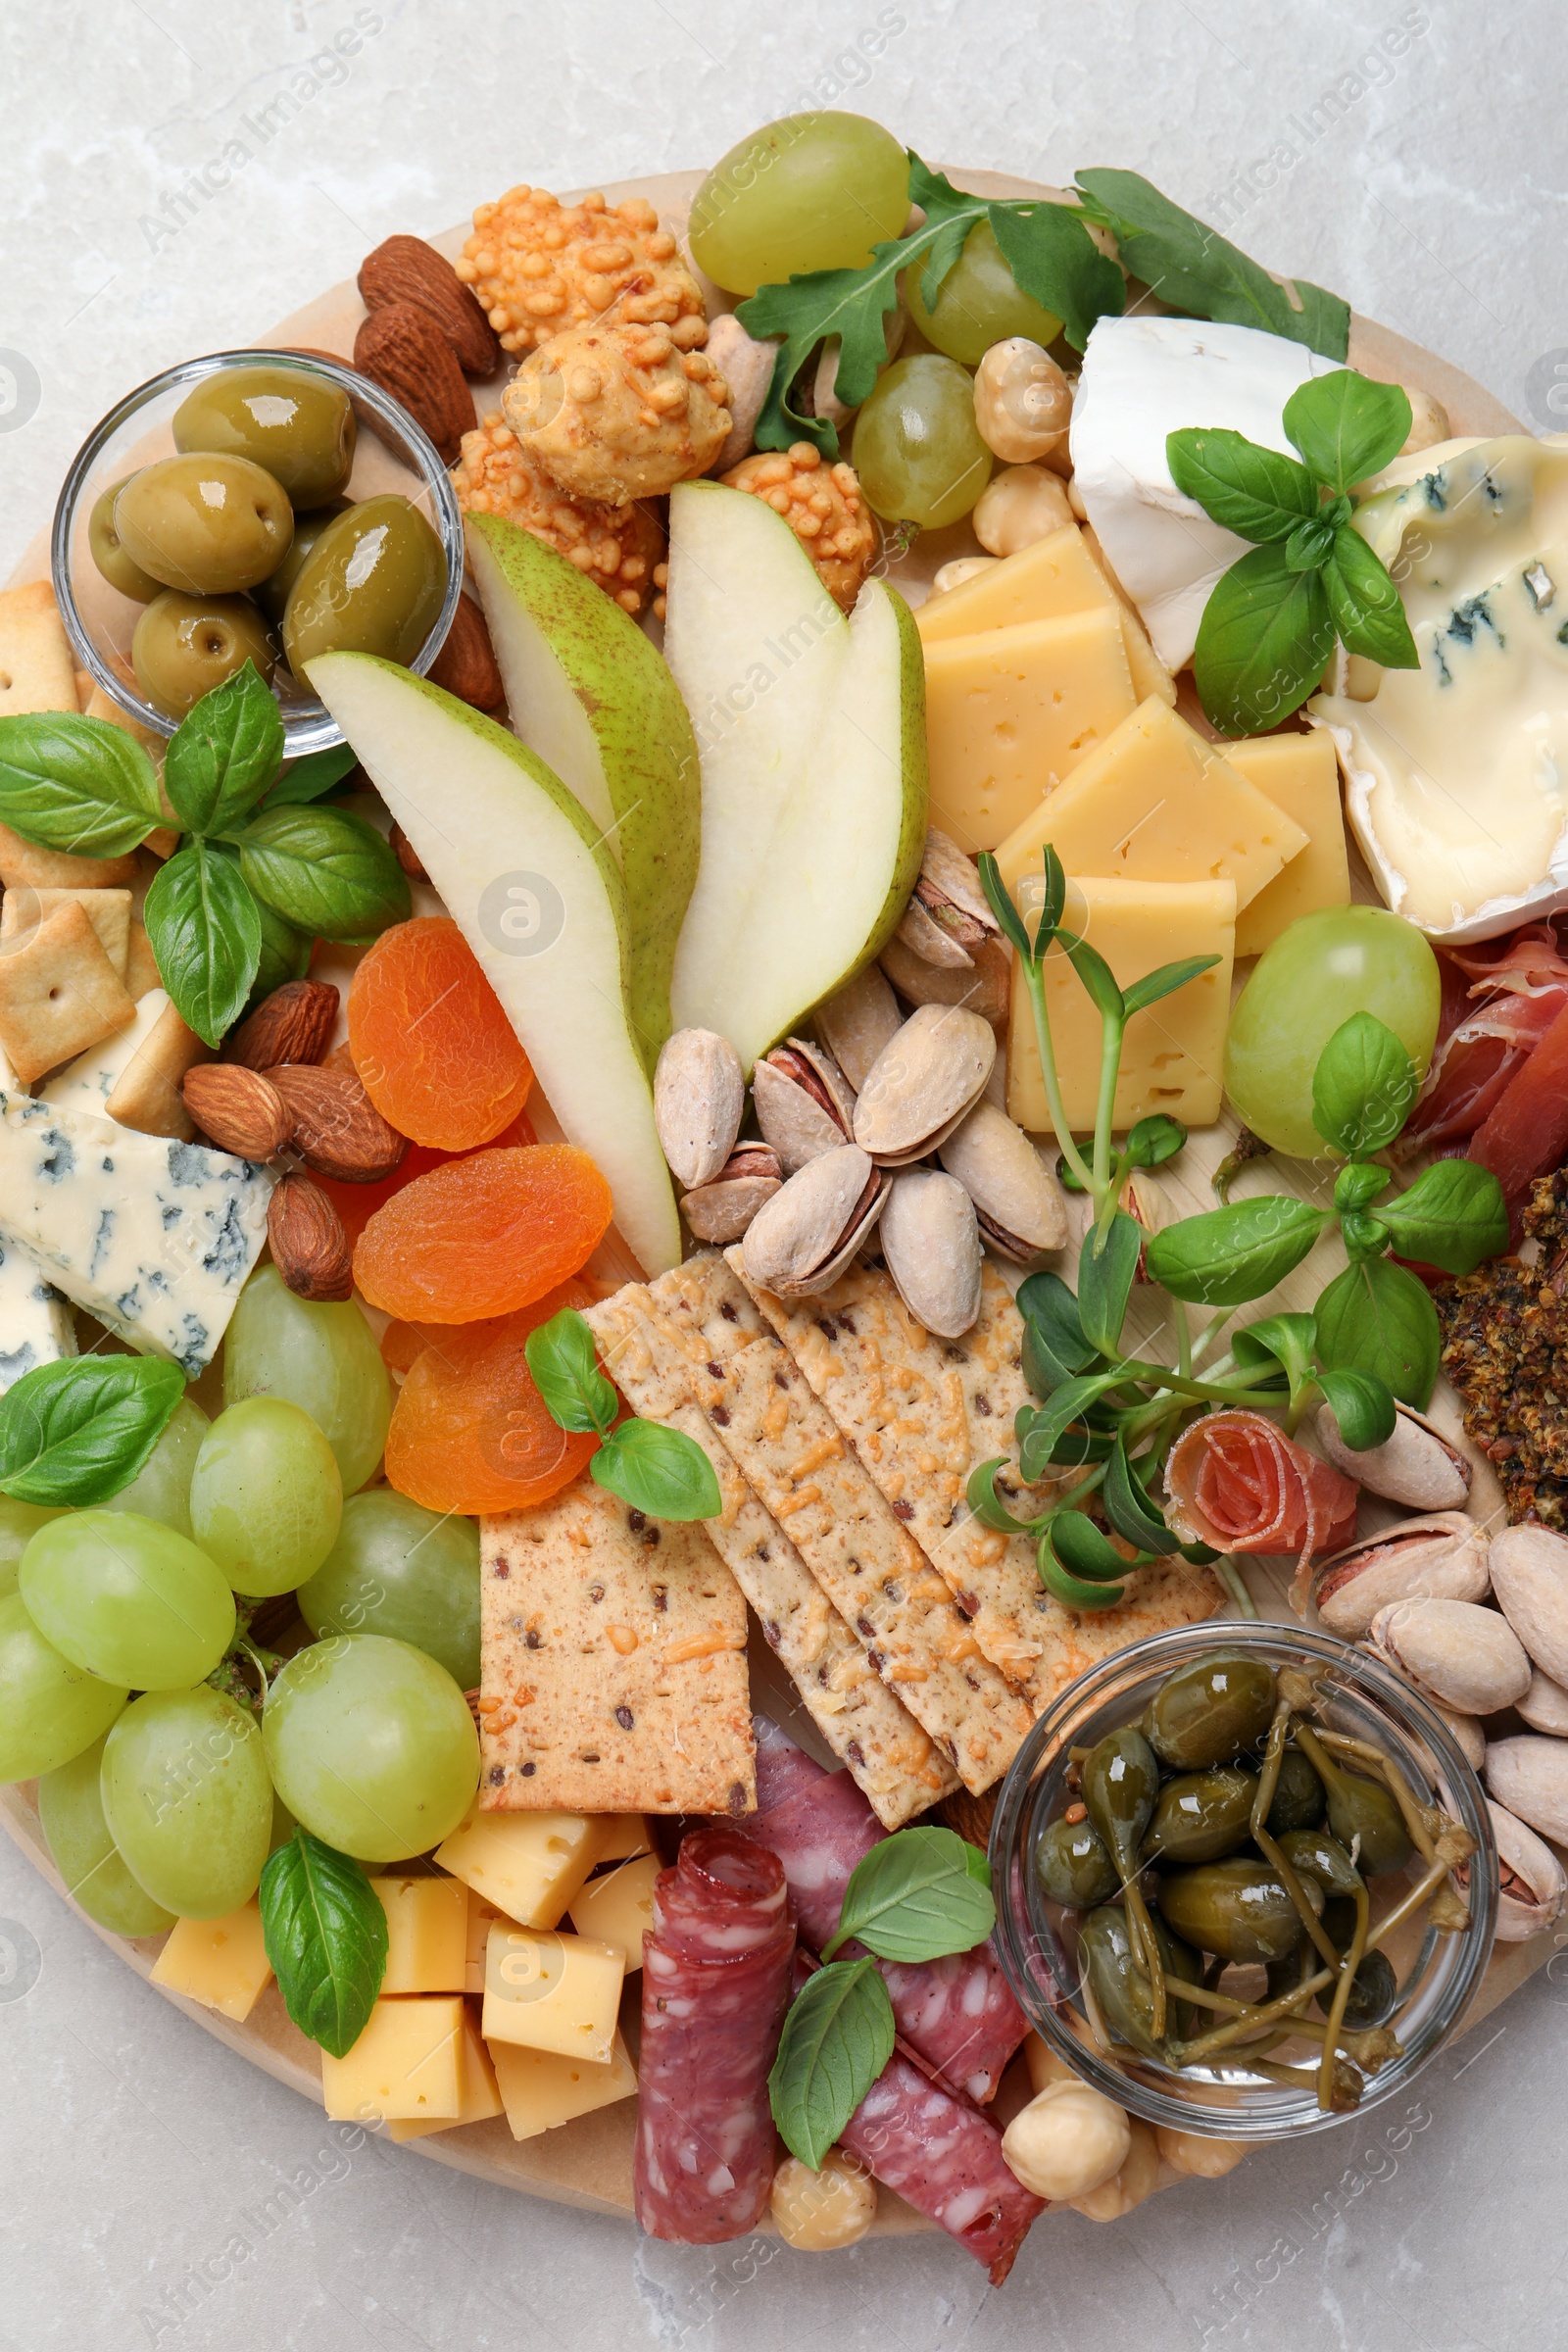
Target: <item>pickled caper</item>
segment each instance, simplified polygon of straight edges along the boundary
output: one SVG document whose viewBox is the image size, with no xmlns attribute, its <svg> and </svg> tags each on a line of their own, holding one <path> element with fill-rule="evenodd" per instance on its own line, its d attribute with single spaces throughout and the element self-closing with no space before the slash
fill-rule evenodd
<svg viewBox="0 0 1568 2352">
<path fill-rule="evenodd" d="M 278 567 L 253 591 L 254 599 L 275 628 L 281 626 L 288 597 L 308 556 L 323 533 L 338 516 L 350 511 L 350 501 L 335 499 L 316 511 L 297 516 L 293 541 Z"/>
<path fill-rule="evenodd" d="M 1086 1820 L 1073 1824 L 1060 1819 L 1050 1824 L 1040 1837 L 1035 1849 L 1036 1877 L 1046 1897 L 1066 1907 L 1086 1909 L 1104 1902 L 1115 1892 L 1119 1883 L 1114 1864 L 1094 1825 Z"/>
<path fill-rule="evenodd" d="M 1125 1725 L 1103 1737 L 1084 1761 L 1081 1775 L 1082 1794 L 1088 1813 L 1124 1884 L 1138 1874 L 1138 1850 L 1157 1799 L 1159 1784 L 1158 1766 L 1147 1740 L 1134 1725 Z"/>
<path fill-rule="evenodd" d="M 1275 1794 L 1263 1824 L 1270 1835 L 1279 1838 L 1289 1831 L 1314 1828 L 1324 1820 L 1325 1802 L 1323 1784 L 1308 1759 L 1296 1748 L 1287 1748 L 1281 1756 Z"/>
<path fill-rule="evenodd" d="M 1255 1775 L 1235 1765 L 1175 1777 L 1162 1787 L 1140 1850 L 1144 1861 L 1163 1860 L 1194 1865 L 1235 1852 L 1248 1838 L 1251 1808 L 1258 1788 Z"/>
<path fill-rule="evenodd" d="M 265 365 L 221 369 L 196 386 L 176 411 L 172 427 L 176 450 L 188 453 L 210 453 L 244 458 L 267 469 L 279 482 L 296 509 L 309 510 L 338 496 L 349 482 L 356 443 L 356 417 L 347 394 L 322 376 L 298 367 Z"/>
<path fill-rule="evenodd" d="M 1408 1863 L 1414 1850 L 1398 1806 L 1389 1789 L 1380 1783 L 1339 1770 L 1324 1757 L 1319 1762 L 1320 1777 L 1324 1780 L 1328 1828 L 1350 1854 L 1364 1878 L 1399 1871 Z"/>
<path fill-rule="evenodd" d="M 1264 1737 L 1276 1707 L 1274 1672 L 1263 1660 L 1245 1655 L 1214 1653 L 1168 1679 L 1149 1707 L 1145 1726 L 1150 1743 L 1162 1763 L 1178 1771 L 1200 1770 L 1232 1760 Z"/>
<path fill-rule="evenodd" d="M 1354 1973 L 1343 2023 L 1352 2031 L 1369 2030 L 1388 2022 L 1398 2002 L 1398 1984 L 1393 1965 L 1381 1950 L 1367 1951 Z M 1326 1903 L 1322 1921 L 1332 1942 L 1342 1953 L 1348 1950 L 1357 1924 L 1356 1906 L 1352 1900 L 1335 1896 Z M 1315 2004 L 1326 2017 L 1336 1988 L 1329 1984 L 1316 1996 Z"/>
<path fill-rule="evenodd" d="M 282 626 L 285 655 L 297 679 L 305 680 L 305 666 L 316 655 L 330 651 L 360 651 L 407 664 L 420 649 L 438 618 L 447 583 L 447 569 L 439 539 L 422 514 L 406 499 L 388 494 L 354 504 L 322 532 L 305 561 L 289 594 Z"/>
<path fill-rule="evenodd" d="M 1108 2030 L 1117 2038 L 1152 2057 L 1163 2054 L 1152 2030 L 1153 2000 L 1151 1984 L 1139 1967 L 1126 1914 L 1116 1905 L 1103 1905 L 1088 1913 L 1079 1926 L 1079 1943 L 1090 1985 Z M 1198 1981 L 1200 1961 L 1160 1921 L 1153 1922 L 1154 1935 L 1166 1972 L 1192 1984 Z M 1172 2003 L 1166 2029 L 1184 2035 L 1191 2030 L 1191 2019 L 1185 2007 Z"/>
<path fill-rule="evenodd" d="M 114 519 L 115 505 L 130 476 L 105 490 L 94 503 L 88 521 L 88 546 L 97 569 L 110 585 L 138 603 L 147 604 L 161 593 L 161 584 L 133 562 L 121 541 Z"/>
<path fill-rule="evenodd" d="M 1351 1898 L 1363 1883 L 1348 1852 L 1332 1835 L 1318 1828 L 1286 1832 L 1278 1840 L 1280 1851 L 1299 1878 L 1311 1878 L 1328 1897 Z"/>
<path fill-rule="evenodd" d="M 1244 1857 L 1235 1856 L 1173 1874 L 1161 1881 L 1155 1899 L 1167 1925 L 1183 1940 L 1233 1963 L 1266 1962 L 1284 1959 L 1302 1940 L 1303 1927 L 1287 1888 L 1269 1864 Z M 1306 1882 L 1307 1898 L 1314 1909 L 1321 1909 L 1322 1896 L 1314 1882 Z"/>
<path fill-rule="evenodd" d="M 270 679 L 277 652 L 261 613 L 244 597 L 197 598 L 168 589 L 146 607 L 132 639 L 131 660 L 136 679 L 152 704 L 172 717 L 182 717 L 202 696 L 240 669 L 250 659 L 265 682 Z"/>
<path fill-rule="evenodd" d="M 273 571 L 286 554 L 293 532 L 293 509 L 283 488 L 260 466 L 242 457 L 182 455 L 155 462 L 137 473 L 122 488 L 114 512 L 116 532 L 132 562 L 152 578 L 191 596 L 228 595 L 253 587 Z"/>
</svg>

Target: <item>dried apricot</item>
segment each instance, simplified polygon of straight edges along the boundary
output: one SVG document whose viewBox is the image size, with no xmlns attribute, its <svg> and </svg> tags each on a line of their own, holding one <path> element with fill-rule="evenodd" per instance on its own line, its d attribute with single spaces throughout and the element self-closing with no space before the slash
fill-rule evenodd
<svg viewBox="0 0 1568 2352">
<path fill-rule="evenodd" d="M 551 1418 L 529 1373 L 523 1347 L 530 1332 L 564 1307 L 589 1304 L 587 1286 L 566 1282 L 514 1314 L 446 1330 L 416 1354 L 399 1395 L 386 1443 L 385 1464 L 388 1481 L 395 1489 L 430 1510 L 475 1514 L 519 1509 L 543 1501 L 578 1475 L 600 1444 L 595 1435 L 566 1433 Z"/>
<path fill-rule="evenodd" d="M 356 1242 L 372 1214 L 416 1177 L 469 1154 L 454 1153 L 416 1144 L 411 1145 L 397 1170 L 371 1184 L 351 1184 L 318 1175 L 314 1178 L 335 1204 L 351 1242 Z M 526 1112 L 519 1114 L 485 1150 L 532 1145 L 538 1140 Z"/>
<path fill-rule="evenodd" d="M 387 1327 L 380 1340 L 380 1353 L 389 1370 L 401 1376 L 411 1371 L 419 1354 L 430 1343 L 427 1330 L 418 1325 L 395 1319 Z"/>
<path fill-rule="evenodd" d="M 532 1067 L 484 973 L 457 924 L 448 917 L 418 917 L 386 930 L 366 953 L 356 969 L 348 1000 L 349 1041 L 357 1067 L 375 1108 L 414 1143 L 450 1152 L 470 1150 L 496 1138 L 519 1112 L 532 1087 Z"/>
<path fill-rule="evenodd" d="M 416 1177 L 369 1218 L 355 1248 L 355 1279 L 364 1298 L 392 1315 L 407 1321 L 463 1324 L 512 1313 L 579 1270 L 608 1229 L 613 1209 L 610 1186 L 588 1153 L 571 1145 L 534 1145 L 526 1148 L 480 1151 Z"/>
</svg>

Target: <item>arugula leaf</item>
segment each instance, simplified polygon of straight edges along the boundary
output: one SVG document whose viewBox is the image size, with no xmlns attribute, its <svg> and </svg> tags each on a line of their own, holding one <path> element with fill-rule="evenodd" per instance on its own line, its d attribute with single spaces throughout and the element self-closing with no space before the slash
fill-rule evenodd
<svg viewBox="0 0 1568 2352">
<path fill-rule="evenodd" d="M 1389 1233 L 1398 1256 L 1437 1266 L 1452 1275 L 1469 1274 L 1486 1258 L 1499 1253 L 1507 1247 L 1508 1217 L 1502 1191 L 1494 1173 L 1465 1158 L 1434 1162 L 1408 1189 L 1391 1201 L 1380 1202 L 1373 1213 L 1377 1223 Z"/>
<path fill-rule="evenodd" d="M 1319 1361 L 1327 1369 L 1360 1370 L 1374 1374 L 1400 1399 L 1422 1410 L 1429 1400 L 1440 1363 L 1441 1336 L 1435 1305 L 1424 1285 L 1405 1269 L 1383 1257 L 1373 1257 L 1350 1266 L 1326 1287 L 1316 1304 Z"/>
<path fill-rule="evenodd" d="M 91 1355 L 39 1366 L 24 1375 L 0 1398 L 0 1491 L 18 1500 L 38 1505 L 87 1507 L 111 1498 L 140 1474 L 184 1393 L 185 1379 L 176 1366 L 152 1357 Z"/>
<path fill-rule="evenodd" d="M 1204 712 L 1225 736 L 1244 737 L 1271 729 L 1298 708 L 1318 683 L 1334 643 L 1335 628 L 1321 573 L 1292 571 L 1282 548 L 1269 546 L 1252 549 L 1223 575 L 1208 598 L 1198 629 L 1194 671 Z"/>
<path fill-rule="evenodd" d="M 255 896 L 302 931 L 335 941 L 361 942 L 409 917 L 412 904 L 409 881 L 388 843 L 374 827 L 351 811 L 334 808 L 287 806 L 263 808 L 238 838 L 241 868 Z"/>
<path fill-rule="evenodd" d="M 1400 1132 L 1416 1100 L 1419 1084 L 1414 1064 L 1398 1037 L 1374 1015 L 1364 1011 L 1352 1015 L 1330 1036 L 1319 1056 L 1312 1077 L 1312 1124 L 1325 1141 L 1356 1158 L 1389 1145 Z"/>
<path fill-rule="evenodd" d="M 359 762 L 351 746 L 342 744 L 306 757 L 292 763 L 266 795 L 265 804 L 268 808 L 312 803 L 323 797 L 341 783 Z"/>
<path fill-rule="evenodd" d="M 724 1504 L 712 1465 L 696 1442 L 679 1430 L 647 1420 L 629 1419 L 612 1432 L 588 1464 L 593 1480 L 651 1517 L 673 1522 L 686 1522 L 718 1517 Z"/>
<path fill-rule="evenodd" d="M 1419 668 L 1420 660 L 1397 588 L 1380 558 L 1348 523 L 1336 529 L 1322 574 L 1334 626 L 1348 652 L 1393 668 Z"/>
<path fill-rule="evenodd" d="M 1081 1250 L 1078 1271 L 1078 1313 L 1087 1342 L 1106 1356 L 1115 1356 L 1144 1240 L 1144 1232 L 1136 1220 L 1118 1208 L 1103 1236 L 1092 1229 Z"/>
<path fill-rule="evenodd" d="M 822 1949 L 822 1961 L 829 1962 L 842 1944 L 854 1938 L 877 1956 L 894 1962 L 920 1963 L 971 1950 L 991 1935 L 997 1918 L 985 1854 L 948 1827 L 922 1826 L 897 1832 L 874 1844 L 853 1871 L 843 1895 L 838 1929 Z"/>
<path fill-rule="evenodd" d="M 767 2084 L 775 2124 L 791 2152 L 815 2171 L 894 2054 L 896 2032 L 890 1995 L 873 1958 L 868 1956 L 848 1962 L 832 1962 L 810 1976 L 787 2014 Z"/>
<path fill-rule="evenodd" d="M 1315 476 L 1335 492 L 1348 492 L 1353 485 L 1380 471 L 1398 452 L 1411 431 L 1412 414 L 1408 395 L 1396 384 L 1380 383 L 1347 368 L 1310 380 L 1294 391 L 1284 408 L 1283 422 L 1287 435 Z"/>
<path fill-rule="evenodd" d="M 0 819 L 30 843 L 66 853 L 103 857 L 122 857 L 137 847 L 163 819 L 154 767 L 145 750 L 126 731 L 106 721 L 71 712 L 30 712 L 0 717 Z"/>
<path fill-rule="evenodd" d="M 1306 1257 L 1328 1219 L 1327 1213 L 1290 1196 L 1261 1196 L 1190 1217 L 1149 1238 L 1147 1260 L 1150 1276 L 1177 1298 L 1195 1303 L 1233 1307 L 1265 1294 Z"/>
<path fill-rule="evenodd" d="M 162 979 L 182 1019 L 215 1051 L 246 1005 L 259 965 L 262 934 L 259 908 L 232 854 L 199 837 L 188 842 L 161 867 L 147 893 L 142 914 Z"/>
<path fill-rule="evenodd" d="M 1311 474 L 1295 460 L 1257 445 L 1234 429 L 1181 428 L 1166 435 L 1167 461 L 1176 489 L 1196 501 L 1212 519 L 1244 538 L 1258 544 L 1282 541 L 1318 516 L 1319 499 Z"/>
<path fill-rule="evenodd" d="M 1170 1531 L 1132 1467 L 1123 1439 L 1119 1434 L 1111 1450 L 1101 1492 L 1105 1514 L 1115 1532 L 1144 1551 L 1165 1554 L 1177 1548 L 1177 1539 Z"/>
<path fill-rule="evenodd" d="M 611 1431 L 619 1408 L 614 1387 L 599 1368 L 594 1337 L 582 1314 L 567 1307 L 529 1334 L 524 1350 L 530 1372 L 551 1416 L 565 1431 L 581 1434 L 594 1430 L 604 1437 Z"/>
<path fill-rule="evenodd" d="M 284 729 L 276 701 L 248 658 L 239 670 L 201 698 L 176 728 L 167 748 L 164 786 L 181 828 L 200 834 L 221 833 L 239 822 L 259 801 L 276 776 L 283 753 Z"/>
<path fill-rule="evenodd" d="M 1301 279 L 1283 284 L 1212 229 L 1167 198 L 1139 173 L 1098 167 L 1075 174 L 1089 218 L 1113 232 L 1124 264 L 1167 304 L 1198 316 L 1257 328 L 1295 340 L 1325 356 L 1344 361 L 1348 345 L 1349 309 L 1341 298 Z"/>
<path fill-rule="evenodd" d="M 1125 306 L 1125 285 L 1116 264 L 1098 250 L 1076 208 L 1046 200 L 997 200 L 987 206 L 987 216 L 1000 248 L 1021 291 L 1062 321 L 1063 336 L 1076 351 L 1082 351 L 1100 316 L 1121 316 Z M 912 201 L 923 202 L 911 180 Z"/>
<path fill-rule="evenodd" d="M 293 1837 L 271 1853 L 262 1871 L 259 1893 L 265 1946 L 288 2013 L 298 2029 L 337 2058 L 345 2056 L 368 2021 L 385 1973 L 388 1940 L 386 1913 L 360 1864 L 296 1826 Z"/>
<path fill-rule="evenodd" d="M 1394 1396 L 1382 1379 L 1373 1373 L 1350 1369 L 1321 1371 L 1318 1384 L 1335 1418 L 1341 1438 L 1349 1448 L 1359 1451 L 1383 1445 L 1393 1433 L 1396 1417 Z"/>
</svg>

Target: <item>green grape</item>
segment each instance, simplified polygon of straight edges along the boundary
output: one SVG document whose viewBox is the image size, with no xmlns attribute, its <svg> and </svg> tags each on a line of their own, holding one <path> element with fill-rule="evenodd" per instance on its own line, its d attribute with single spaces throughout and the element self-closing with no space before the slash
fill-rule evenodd
<svg viewBox="0 0 1568 2352">
<path fill-rule="evenodd" d="M 292 1591 L 320 1566 L 335 1543 L 342 1511 L 342 1485 L 333 1451 L 311 1415 L 281 1397 L 257 1396 L 228 1407 L 211 1427 L 201 1446 L 189 1494 L 195 1537 L 238 1591 L 253 1596 L 270 1596 Z"/>
<path fill-rule="evenodd" d="M 186 1396 L 180 1400 L 143 1469 L 127 1487 L 97 1507 L 110 1511 L 129 1511 L 162 1523 L 189 1541 L 193 1535 L 189 1499 L 192 1473 L 203 1439 L 211 1425 L 206 1414 Z"/>
<path fill-rule="evenodd" d="M 297 1820 L 314 1836 L 360 1860 L 384 1863 L 425 1853 L 458 1826 L 472 1799 L 478 1777 L 478 1739 L 462 1690 L 447 1671 L 424 1652 L 403 1642 L 375 1635 L 331 1638 L 300 1652 L 280 1671 L 270 1690 L 263 1721 L 266 1751 L 274 1786 Z"/>
<path fill-rule="evenodd" d="M 208 1676 L 222 1658 L 236 1626 L 233 1595 L 216 1564 L 192 1543 L 154 1520 L 131 1513 L 82 1509 L 45 1527 L 33 1538 L 22 1562 L 20 1592 L 39 1629 L 69 1661 L 104 1679 L 141 1690 L 179 1690 Z"/>
<path fill-rule="evenodd" d="M 990 221 L 982 221 L 969 233 L 959 258 L 941 283 L 934 309 L 928 310 L 920 294 L 920 280 L 931 257 L 923 255 L 911 266 L 905 279 L 905 298 L 914 323 L 936 350 L 972 368 L 995 342 L 1021 335 L 1044 347 L 1050 345 L 1061 331 L 1061 321 L 1021 291 L 998 244 Z"/>
<path fill-rule="evenodd" d="M 225 1406 L 257 1395 L 278 1396 L 299 1406 L 321 1430 L 336 1458 L 344 1494 L 356 1493 L 374 1472 L 382 1453 L 392 1406 L 390 1381 L 375 1340 L 357 1302 L 308 1302 L 286 1288 L 275 1266 L 268 1262 L 254 1272 L 241 1295 L 225 1338 L 223 1383 Z"/>
<path fill-rule="evenodd" d="M 128 1689 L 101 1681 L 71 1662 L 40 1634 L 19 1592 L 0 1597 L 0 1784 L 50 1773 L 98 1740 L 125 1705 Z"/>
<path fill-rule="evenodd" d="M 1371 1012 L 1398 1037 L 1423 1076 L 1436 1039 L 1442 981 L 1432 946 L 1409 922 L 1384 908 L 1353 906 L 1320 910 L 1298 919 L 1263 953 L 1233 1009 L 1225 1053 L 1224 1085 L 1234 1108 L 1246 1126 L 1278 1151 L 1305 1157 L 1329 1157 L 1330 1148 L 1312 1125 L 1312 1077 L 1319 1056 L 1334 1032 L 1357 1011 Z"/>
<path fill-rule="evenodd" d="M 101 1762 L 105 1741 L 102 1738 L 75 1758 L 39 1779 L 38 1808 L 49 1851 L 72 1898 L 98 1924 L 121 1936 L 153 1936 L 172 1926 L 174 1916 L 151 1898 L 132 1876 L 115 1844 L 104 1816 L 100 1785 Z"/>
<path fill-rule="evenodd" d="M 236 1910 L 255 1892 L 270 1847 L 273 1800 L 261 1734 L 252 1714 L 227 1695 L 204 1685 L 192 1689 L 160 1690 L 138 1698 L 123 1711 L 105 1744 L 100 1784 L 105 1819 L 115 1843 L 138 1883 L 153 1899 L 180 1917 L 218 1918 Z"/>
<path fill-rule="evenodd" d="M 899 360 L 885 369 L 857 416 L 853 459 L 866 499 L 879 515 L 936 529 L 957 520 L 972 509 L 990 477 L 994 461 L 975 424 L 971 377 L 956 361 L 929 353 Z"/>
<path fill-rule="evenodd" d="M 20 1563 L 28 1542 L 41 1526 L 65 1514 L 59 1509 L 32 1505 L 0 1495 L 0 1596 L 17 1592 Z"/>
<path fill-rule="evenodd" d="M 350 1498 L 344 1506 L 339 1537 L 326 1560 L 296 1595 L 305 1621 L 317 1636 L 373 1633 L 408 1642 L 437 1660 L 465 1691 L 478 1686 L 480 1665 L 479 1538 L 475 1521 L 455 1514 L 439 1515 L 385 1488 Z"/>
<path fill-rule="evenodd" d="M 873 243 L 901 235 L 908 213 L 908 155 L 883 126 L 858 115 L 815 111 L 781 119 L 752 133 L 730 150 L 709 173 L 692 204 L 689 228 L 691 250 L 698 265 L 715 283 L 737 294 L 752 294 L 759 286 L 818 270 L 860 267 L 869 260 Z"/>
</svg>

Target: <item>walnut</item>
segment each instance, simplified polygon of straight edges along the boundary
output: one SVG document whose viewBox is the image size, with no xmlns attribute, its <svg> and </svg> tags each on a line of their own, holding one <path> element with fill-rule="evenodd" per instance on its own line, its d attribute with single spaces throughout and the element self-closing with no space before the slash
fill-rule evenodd
<svg viewBox="0 0 1568 2352">
<path fill-rule="evenodd" d="M 564 206 L 549 192 L 520 185 L 473 213 L 474 229 L 455 267 L 458 279 L 472 287 L 506 352 L 523 354 L 564 330 L 607 316 L 631 324 L 663 323 L 681 350 L 697 348 L 706 340 L 707 326 L 702 295 L 650 203 L 633 198 L 609 211 L 602 194 L 591 194 L 580 205 Z"/>
<path fill-rule="evenodd" d="M 509 519 L 563 554 L 635 617 L 642 610 L 654 586 L 654 567 L 663 570 L 663 535 L 656 516 L 644 507 L 612 508 L 569 496 L 553 479 L 497 412 L 490 413 L 476 429 L 463 436 L 461 461 L 451 476 L 464 512 L 493 514 Z"/>
<path fill-rule="evenodd" d="M 506 419 L 560 485 L 576 497 L 603 501 L 616 508 L 667 492 L 674 483 L 703 474 L 717 456 L 731 425 L 726 382 L 704 352 L 679 350 L 667 327 L 614 322 L 578 327 L 557 335 L 524 363 L 503 398 Z"/>
<path fill-rule="evenodd" d="M 868 572 L 877 543 L 877 530 L 852 466 L 843 461 L 827 466 L 812 443 L 799 442 L 785 452 L 755 453 L 720 477 L 725 484 L 760 496 L 787 520 L 805 547 L 825 586 L 843 610 L 850 611 Z"/>
</svg>

